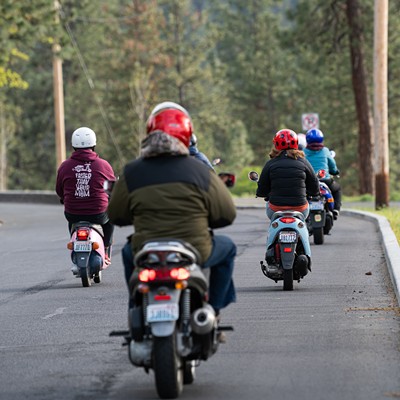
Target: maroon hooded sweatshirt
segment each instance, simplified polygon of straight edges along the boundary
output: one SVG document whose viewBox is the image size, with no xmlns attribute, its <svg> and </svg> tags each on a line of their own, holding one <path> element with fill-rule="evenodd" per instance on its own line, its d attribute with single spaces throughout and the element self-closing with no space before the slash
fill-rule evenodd
<svg viewBox="0 0 400 400">
<path fill-rule="evenodd" d="M 60 166 L 57 173 L 56 188 L 56 192 L 64 204 L 65 212 L 80 215 L 90 215 L 103 213 L 107 210 L 108 202 L 108 197 L 103 188 L 103 184 L 105 180 L 114 180 L 116 179 L 111 165 L 105 160 L 100 158 L 98 154 L 90 149 L 77 149 L 72 153 L 71 157 L 63 162 Z"/>
</svg>

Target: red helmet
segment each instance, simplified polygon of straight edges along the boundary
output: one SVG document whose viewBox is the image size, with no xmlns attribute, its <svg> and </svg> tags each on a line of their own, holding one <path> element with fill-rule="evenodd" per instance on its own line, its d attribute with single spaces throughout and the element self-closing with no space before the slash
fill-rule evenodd
<svg viewBox="0 0 400 400">
<path fill-rule="evenodd" d="M 273 140 L 274 145 L 277 150 L 294 149 L 298 149 L 298 139 L 297 135 L 293 130 L 287 129 L 282 129 L 277 132 Z"/>
<path fill-rule="evenodd" d="M 175 137 L 185 144 L 189 148 L 190 138 L 193 132 L 193 128 L 191 119 L 188 113 L 184 108 L 177 104 L 172 102 L 165 102 L 156 106 L 153 110 L 147 122 L 146 128 L 148 135 L 156 131 L 162 131 L 171 136 Z"/>
</svg>

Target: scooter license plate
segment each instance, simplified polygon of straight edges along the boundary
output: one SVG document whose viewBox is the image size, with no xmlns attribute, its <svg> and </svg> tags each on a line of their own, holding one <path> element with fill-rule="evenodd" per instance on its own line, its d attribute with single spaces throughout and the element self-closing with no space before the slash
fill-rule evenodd
<svg viewBox="0 0 400 400">
<path fill-rule="evenodd" d="M 310 205 L 310 210 L 323 210 L 324 208 L 323 204 L 320 202 L 310 202 L 309 207 Z"/>
<path fill-rule="evenodd" d="M 179 319 L 179 309 L 178 304 L 155 304 L 147 306 L 147 322 L 151 323 L 154 322 L 173 321 Z"/>
<path fill-rule="evenodd" d="M 297 238 L 297 236 L 296 232 L 280 232 L 279 235 L 279 241 L 282 243 L 292 243 L 296 242 Z"/>
<path fill-rule="evenodd" d="M 74 242 L 74 251 L 77 252 L 90 252 L 92 249 L 92 243 L 90 242 L 76 242 L 78 241 Z"/>
</svg>

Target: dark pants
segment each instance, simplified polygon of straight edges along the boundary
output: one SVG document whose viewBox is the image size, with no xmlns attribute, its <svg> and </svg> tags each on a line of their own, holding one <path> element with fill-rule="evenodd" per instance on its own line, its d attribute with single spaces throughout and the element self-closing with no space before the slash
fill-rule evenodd
<svg viewBox="0 0 400 400">
<path fill-rule="evenodd" d="M 334 209 L 340 211 L 341 205 L 342 205 L 341 198 L 341 187 L 339 183 L 332 178 L 322 180 L 321 181 L 327 184 L 331 191 L 334 199 Z"/>
<path fill-rule="evenodd" d="M 210 268 L 209 302 L 217 312 L 231 303 L 236 301 L 236 296 L 233 278 L 234 259 L 236 255 L 236 245 L 229 237 L 221 235 L 213 235 L 213 246 L 211 254 L 203 266 L 203 268 Z M 133 255 L 130 241 L 128 241 L 122 249 L 122 256 L 125 269 L 125 279 L 128 284 L 134 268 L 133 261 L 134 257 Z"/>
<path fill-rule="evenodd" d="M 92 223 L 101 225 L 103 230 L 104 235 L 103 242 L 104 240 L 104 245 L 107 249 L 112 244 L 112 240 L 114 228 L 114 226 L 109 220 L 107 213 L 103 213 L 91 215 L 82 215 L 72 214 L 64 212 L 65 217 L 69 223 L 68 225 L 69 231 L 71 234 L 72 224 L 78 222 L 83 221 L 87 221 Z"/>
</svg>

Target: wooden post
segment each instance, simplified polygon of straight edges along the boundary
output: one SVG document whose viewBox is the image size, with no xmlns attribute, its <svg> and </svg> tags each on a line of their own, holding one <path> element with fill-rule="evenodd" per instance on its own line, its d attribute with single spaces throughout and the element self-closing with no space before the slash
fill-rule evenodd
<svg viewBox="0 0 400 400">
<path fill-rule="evenodd" d="M 62 66 L 62 59 L 59 57 L 60 47 L 56 42 L 53 46 L 53 78 L 54 100 L 55 124 L 55 133 L 56 155 L 56 169 L 66 158 L 65 132 L 64 111 L 63 81 Z M 59 21 L 58 12 L 59 8 L 59 4 L 57 0 L 55 0 L 54 5 L 56 12 L 56 20 Z"/>
<path fill-rule="evenodd" d="M 375 202 L 375 208 L 378 209 L 389 206 L 389 155 L 388 132 L 388 112 L 387 89 L 387 72 L 388 64 L 387 57 L 388 19 L 388 0 L 375 0 L 374 11 L 374 124 L 375 146 L 375 187 L 376 191 Z"/>
</svg>

